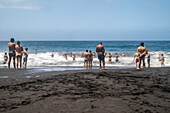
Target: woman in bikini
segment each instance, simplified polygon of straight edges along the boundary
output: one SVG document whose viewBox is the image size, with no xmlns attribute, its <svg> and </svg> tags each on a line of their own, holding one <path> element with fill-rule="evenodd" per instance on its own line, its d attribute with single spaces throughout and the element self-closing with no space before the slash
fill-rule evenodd
<svg viewBox="0 0 170 113">
<path fill-rule="evenodd" d="M 93 58 L 93 54 L 90 49 L 89 54 L 89 69 L 92 69 L 92 64 Z"/>
<path fill-rule="evenodd" d="M 20 44 L 20 41 L 17 41 L 17 45 L 15 47 L 16 51 L 17 65 L 17 71 L 18 69 L 18 62 L 20 62 L 20 68 L 21 70 L 22 62 L 22 54 L 23 48 Z"/>
</svg>

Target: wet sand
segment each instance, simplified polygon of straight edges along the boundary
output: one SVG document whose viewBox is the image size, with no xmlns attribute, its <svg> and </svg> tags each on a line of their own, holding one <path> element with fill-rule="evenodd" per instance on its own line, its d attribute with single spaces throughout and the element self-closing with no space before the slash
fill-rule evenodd
<svg viewBox="0 0 170 113">
<path fill-rule="evenodd" d="M 0 69 L 0 112 L 5 113 L 169 113 L 170 109 L 170 68 L 152 68 L 148 69 L 139 70 L 133 69 L 121 69 L 105 70 L 101 71 L 97 70 L 77 71 L 51 72 L 31 73 L 31 70 L 23 70 L 17 71 L 5 69 Z M 4 78 L 1 76 L 6 76 Z"/>
</svg>

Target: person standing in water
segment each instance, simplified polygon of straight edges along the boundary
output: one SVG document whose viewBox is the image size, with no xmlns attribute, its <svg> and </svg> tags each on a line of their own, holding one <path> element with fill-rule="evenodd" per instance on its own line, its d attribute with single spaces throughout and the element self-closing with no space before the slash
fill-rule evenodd
<svg viewBox="0 0 170 113">
<path fill-rule="evenodd" d="M 73 61 L 75 61 L 76 56 L 74 54 L 72 55 Z"/>
<path fill-rule="evenodd" d="M 6 64 L 7 60 L 8 62 L 8 57 L 6 52 L 4 56 L 4 60 L 3 64 Z"/>
<path fill-rule="evenodd" d="M 93 54 L 90 49 L 89 54 L 89 69 L 92 69 L 93 55 Z"/>
<path fill-rule="evenodd" d="M 20 41 L 17 41 L 17 45 L 15 47 L 16 51 L 17 63 L 17 71 L 18 69 L 18 65 L 20 61 L 20 68 L 21 70 L 22 62 L 22 54 L 23 48 L 20 44 Z"/>
<path fill-rule="evenodd" d="M 148 67 L 150 67 L 150 55 L 147 51 L 147 59 Z"/>
<path fill-rule="evenodd" d="M 114 57 L 116 58 L 115 61 L 116 62 L 120 61 L 118 59 L 118 57 L 121 57 L 117 54 L 119 53 L 115 53 Z"/>
<path fill-rule="evenodd" d="M 165 66 L 164 62 L 165 60 L 164 61 L 164 56 L 165 55 L 161 54 L 161 66 Z"/>
<path fill-rule="evenodd" d="M 136 64 L 136 68 L 138 69 L 139 56 L 139 54 L 137 52 L 134 56 L 134 57 Z"/>
<path fill-rule="evenodd" d="M 105 57 L 107 53 L 105 50 L 103 44 L 102 46 L 102 42 L 99 42 L 99 45 L 96 46 L 96 51 L 98 55 L 99 63 L 100 67 L 100 71 L 102 69 L 101 62 L 102 60 L 103 64 L 103 69 L 105 69 Z"/>
<path fill-rule="evenodd" d="M 89 56 L 88 50 L 86 50 L 86 52 L 84 54 L 84 62 L 83 69 L 85 69 L 85 66 L 87 71 L 88 64 L 89 58 L 88 60 Z"/>
<path fill-rule="evenodd" d="M 27 66 L 28 51 L 28 48 L 25 48 L 25 51 L 23 51 L 23 63 L 25 70 Z"/>
<path fill-rule="evenodd" d="M 108 59 L 110 64 L 111 62 L 111 58 L 112 56 L 110 52 L 108 56 L 110 58 Z"/>
<path fill-rule="evenodd" d="M 14 38 L 11 38 L 10 41 L 10 43 L 8 43 L 9 53 L 8 67 L 9 70 L 10 68 L 11 59 L 13 56 L 13 63 L 14 69 L 16 69 L 15 64 L 15 45 L 14 40 L 15 42 Z"/>
<path fill-rule="evenodd" d="M 143 61 L 143 65 L 142 68 L 146 67 L 145 66 L 145 55 L 147 51 L 147 48 L 145 47 L 143 42 L 141 42 L 140 45 L 141 46 L 137 48 L 137 51 L 139 55 L 140 53 L 139 61 L 139 65 L 138 70 L 141 66 L 141 61 Z"/>
<path fill-rule="evenodd" d="M 67 61 L 67 54 L 64 54 L 64 57 Z"/>
</svg>

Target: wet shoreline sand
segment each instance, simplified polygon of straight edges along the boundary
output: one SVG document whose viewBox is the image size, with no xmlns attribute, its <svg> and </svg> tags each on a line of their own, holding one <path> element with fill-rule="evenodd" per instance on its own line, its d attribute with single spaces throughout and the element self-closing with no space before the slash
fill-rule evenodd
<svg viewBox="0 0 170 113">
<path fill-rule="evenodd" d="M 31 73 L 31 69 L 29 70 L 21 70 L 17 71 L 5 69 L 0 69 L 0 76 L 8 76 L 8 78 L 0 78 L 0 112 L 5 113 L 48 113 L 89 113 L 136 113 L 168 113 L 170 110 L 170 67 L 165 68 L 154 68 L 139 70 L 133 69 L 122 69 L 102 70 L 104 71 L 96 70 L 77 70 L 58 72 L 49 72 Z"/>
</svg>

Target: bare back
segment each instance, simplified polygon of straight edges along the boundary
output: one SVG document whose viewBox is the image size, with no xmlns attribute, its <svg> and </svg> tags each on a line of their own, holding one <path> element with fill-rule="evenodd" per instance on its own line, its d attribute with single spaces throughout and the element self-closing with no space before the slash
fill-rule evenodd
<svg viewBox="0 0 170 113">
<path fill-rule="evenodd" d="M 85 52 L 84 55 L 85 58 L 88 58 L 89 54 L 88 52 Z"/>
<path fill-rule="evenodd" d="M 137 50 L 138 54 L 143 55 L 141 56 L 145 56 L 146 52 L 146 48 L 142 46 L 138 47 Z"/>
<path fill-rule="evenodd" d="M 15 51 L 15 44 L 11 42 L 9 44 L 8 42 L 9 51 Z"/>
<path fill-rule="evenodd" d="M 102 45 L 97 45 L 96 48 L 96 52 L 99 54 L 101 54 L 105 52 L 104 46 Z"/>
<path fill-rule="evenodd" d="M 21 46 L 17 45 L 15 46 L 16 52 L 21 53 L 23 51 L 23 47 L 20 45 Z"/>
</svg>

